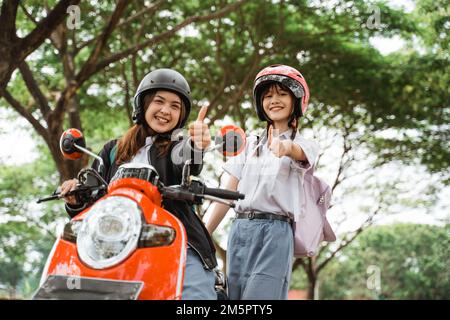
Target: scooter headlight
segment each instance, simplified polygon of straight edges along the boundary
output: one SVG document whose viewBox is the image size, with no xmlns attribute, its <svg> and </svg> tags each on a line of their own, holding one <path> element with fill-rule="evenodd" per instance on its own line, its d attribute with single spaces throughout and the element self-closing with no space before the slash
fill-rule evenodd
<svg viewBox="0 0 450 320">
<path fill-rule="evenodd" d="M 128 198 L 119 196 L 112 196 L 94 204 L 83 220 L 77 238 L 77 246 L 80 259 L 86 264 L 95 269 L 102 269 L 116 265 L 126 259 L 137 247 L 139 237 L 142 225 L 142 215 L 141 210 L 137 203 Z"/>
</svg>

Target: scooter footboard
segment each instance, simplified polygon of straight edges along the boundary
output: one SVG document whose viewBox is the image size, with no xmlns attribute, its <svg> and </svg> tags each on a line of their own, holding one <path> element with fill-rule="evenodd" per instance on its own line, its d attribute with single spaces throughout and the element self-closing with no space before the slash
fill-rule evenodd
<svg viewBox="0 0 450 320">
<path fill-rule="evenodd" d="M 101 279 L 72 276 L 50 275 L 34 295 L 32 300 L 136 300 L 138 297 L 143 287 L 143 282 L 116 280 Z"/>
</svg>

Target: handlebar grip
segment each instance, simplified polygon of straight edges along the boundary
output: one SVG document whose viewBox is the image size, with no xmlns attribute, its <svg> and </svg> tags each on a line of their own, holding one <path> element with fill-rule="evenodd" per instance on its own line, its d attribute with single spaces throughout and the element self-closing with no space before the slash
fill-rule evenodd
<svg viewBox="0 0 450 320">
<path fill-rule="evenodd" d="M 205 187 L 204 189 L 204 193 L 205 195 L 209 195 L 220 198 L 224 199 L 233 200 L 244 199 L 245 195 L 238 192 L 223 189 L 217 188 L 213 188 Z"/>
<path fill-rule="evenodd" d="M 57 195 L 54 195 L 42 198 L 39 198 L 36 203 L 38 203 L 38 204 L 43 202 L 55 200 L 60 199 L 60 194 L 55 194 Z"/>
<path fill-rule="evenodd" d="M 196 195 L 186 190 L 178 189 L 168 187 L 170 188 L 165 188 L 163 192 L 163 197 L 167 199 L 181 200 L 194 201 L 195 201 Z"/>
</svg>

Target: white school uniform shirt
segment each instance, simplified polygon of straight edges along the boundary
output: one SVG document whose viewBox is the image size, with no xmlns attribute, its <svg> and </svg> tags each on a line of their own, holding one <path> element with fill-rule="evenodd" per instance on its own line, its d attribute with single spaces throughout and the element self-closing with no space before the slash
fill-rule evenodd
<svg viewBox="0 0 450 320">
<path fill-rule="evenodd" d="M 130 163 L 136 163 L 149 164 L 148 153 L 154 141 L 153 140 L 154 138 L 150 136 L 146 138 L 145 145 L 139 149 L 137 153 L 135 155 L 131 160 Z"/>
<path fill-rule="evenodd" d="M 190 144 L 191 138 L 187 138 L 184 143 L 179 143 L 174 146 L 171 152 L 171 159 L 174 164 L 184 164 L 190 157 L 192 149 L 191 150 Z M 150 137 L 150 136 L 146 138 L 145 145 L 139 149 L 135 155 L 130 161 L 130 163 L 139 163 L 153 165 L 150 163 L 149 152 L 151 147 L 156 139 L 157 135 Z M 195 161 L 202 161 L 203 156 L 202 151 L 195 148 L 193 148 L 194 152 L 194 156 L 193 158 L 194 164 L 199 163 Z"/>
<path fill-rule="evenodd" d="M 238 155 L 228 160 L 223 167 L 226 172 L 236 177 L 239 181 L 237 188 L 239 192 L 245 194 L 245 199 L 237 201 L 235 209 L 236 212 L 243 212 L 253 210 L 258 211 L 269 212 L 289 216 L 297 222 L 304 211 L 304 199 L 303 180 L 304 174 L 315 162 L 317 158 L 319 150 L 318 144 L 314 141 L 305 139 L 297 132 L 296 136 L 293 141 L 302 148 L 308 161 L 306 162 L 297 161 L 287 156 L 277 157 L 268 149 L 266 130 L 260 136 L 260 141 L 257 146 L 257 135 L 252 135 L 247 138 L 245 150 Z M 292 128 L 279 135 L 280 140 L 290 139 Z M 256 148 L 260 146 L 260 153 L 258 158 L 256 155 Z"/>
</svg>

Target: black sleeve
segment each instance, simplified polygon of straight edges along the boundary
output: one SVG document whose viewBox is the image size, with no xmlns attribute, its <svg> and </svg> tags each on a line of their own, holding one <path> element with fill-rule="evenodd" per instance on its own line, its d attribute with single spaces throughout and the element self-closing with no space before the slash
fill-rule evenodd
<svg viewBox="0 0 450 320">
<path fill-rule="evenodd" d="M 100 161 L 96 159 L 92 162 L 91 168 L 95 169 L 102 177 L 105 181 L 109 182 L 109 177 L 108 177 L 111 165 L 111 158 L 110 160 L 112 150 L 116 146 L 117 140 L 112 140 L 107 143 L 104 146 L 98 155 L 102 158 L 103 162 L 103 166 L 101 169 L 100 165 Z M 117 149 L 116 152 L 117 154 Z"/>
<path fill-rule="evenodd" d="M 111 163 L 110 162 L 110 155 L 111 151 L 116 144 L 117 140 L 113 140 L 106 143 L 98 155 L 102 158 L 104 164 L 100 173 L 99 170 L 99 166 L 100 162 L 96 159 L 92 162 L 91 168 L 95 169 L 107 182 L 108 180 L 108 174 L 110 170 Z M 65 203 L 65 209 L 71 218 L 75 216 L 87 208 L 87 203 L 83 203 L 72 205 Z"/>
<path fill-rule="evenodd" d="M 65 205 L 65 209 L 69 216 L 72 218 L 74 217 L 84 210 L 87 206 L 87 204 L 71 205 L 67 203 Z"/>
<path fill-rule="evenodd" d="M 192 161 L 190 168 L 191 175 L 199 175 L 202 170 L 203 166 L 203 157 L 204 153 L 201 149 L 196 148 L 193 142 L 190 138 L 184 138 L 177 143 L 172 149 L 171 155 L 171 159 L 173 163 L 175 171 L 181 174 L 184 163 L 188 160 Z"/>
</svg>

